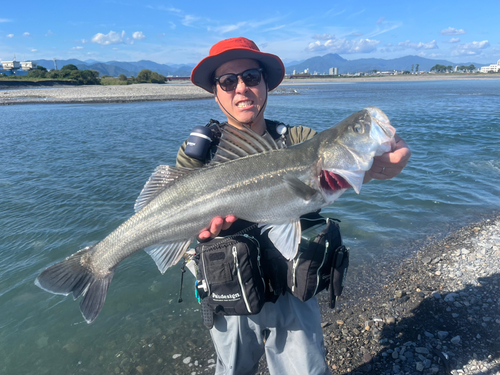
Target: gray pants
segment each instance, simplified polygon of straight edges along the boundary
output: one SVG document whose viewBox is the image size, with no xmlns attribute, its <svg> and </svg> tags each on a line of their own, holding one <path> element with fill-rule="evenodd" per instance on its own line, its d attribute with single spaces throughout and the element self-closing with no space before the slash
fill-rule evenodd
<svg viewBox="0 0 500 375">
<path fill-rule="evenodd" d="M 258 368 L 258 362 L 265 352 L 270 375 L 326 375 L 331 374 L 325 362 L 325 353 L 319 306 L 315 297 L 306 302 L 302 302 L 287 292 L 284 296 L 280 296 L 276 303 L 266 303 L 259 314 L 247 316 L 214 316 L 214 326 L 210 331 L 218 357 L 216 375 L 248 375 L 255 374 Z"/>
</svg>

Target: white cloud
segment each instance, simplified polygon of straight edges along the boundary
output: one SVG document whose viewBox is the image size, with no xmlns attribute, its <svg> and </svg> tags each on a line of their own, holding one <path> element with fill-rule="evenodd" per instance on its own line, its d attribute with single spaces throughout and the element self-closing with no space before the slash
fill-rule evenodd
<svg viewBox="0 0 500 375">
<path fill-rule="evenodd" d="M 146 36 L 142 33 L 144 32 L 138 31 L 136 32 L 134 32 L 132 36 L 134 40 L 135 39 L 138 40 L 142 40 L 146 38 Z"/>
<path fill-rule="evenodd" d="M 184 26 L 191 26 L 193 22 L 197 21 L 200 18 L 198 17 L 193 16 L 189 15 L 186 15 L 181 22 Z"/>
<path fill-rule="evenodd" d="M 385 20 L 385 17 L 380 17 L 376 22 L 377 26 L 378 25 L 382 24 Z"/>
<path fill-rule="evenodd" d="M 29 32 L 25 32 L 21 35 L 24 37 L 29 37 L 30 35 L 30 33 Z"/>
<path fill-rule="evenodd" d="M 461 35 L 466 33 L 465 30 L 461 29 L 457 29 L 450 27 L 449 28 L 441 30 L 441 35 Z"/>
<path fill-rule="evenodd" d="M 238 23 L 233 25 L 229 25 L 218 27 L 214 29 L 215 31 L 223 34 L 237 30 L 247 25 L 247 22 L 240 22 Z"/>
<path fill-rule="evenodd" d="M 311 38 L 318 40 L 325 40 L 334 39 L 335 37 L 328 33 L 324 33 L 326 34 L 316 34 Z"/>
<path fill-rule="evenodd" d="M 434 40 L 430 42 L 426 43 L 418 42 L 420 43 L 413 43 L 409 41 L 411 40 L 406 40 L 408 41 L 398 43 L 397 47 L 404 49 L 424 50 L 431 49 L 435 49 L 439 48 L 437 45 L 436 41 Z"/>
<path fill-rule="evenodd" d="M 452 38 L 449 40 L 445 42 L 447 43 L 456 43 L 460 42 L 460 38 L 456 37 L 458 38 Z"/>
<path fill-rule="evenodd" d="M 0 23 L 14 22 L 12 20 L 3 18 L 0 18 Z"/>
<path fill-rule="evenodd" d="M 55 34 L 49 29 L 47 33 L 46 32 L 45 36 L 51 36 Z"/>
<path fill-rule="evenodd" d="M 362 39 L 354 41 L 350 41 L 345 39 L 337 39 L 333 38 L 328 40 L 323 44 L 319 41 L 314 42 L 309 44 L 308 50 L 312 52 L 318 52 L 320 51 L 332 53 L 341 53 L 345 54 L 362 53 L 367 53 L 376 50 L 376 47 L 380 42 L 376 40 Z"/>
<path fill-rule="evenodd" d="M 125 31 L 122 31 L 122 33 L 118 33 L 111 30 L 108 34 L 104 34 L 100 33 L 96 34 L 91 40 L 93 43 L 97 43 L 102 45 L 106 45 L 119 44 L 124 43 Z"/>
<path fill-rule="evenodd" d="M 158 10 L 170 12 L 175 13 L 180 13 L 183 12 L 179 9 L 171 7 L 168 7 L 162 6 L 161 5 L 157 7 Z M 155 9 L 154 7 L 150 6 L 148 6 L 148 8 Z"/>
<path fill-rule="evenodd" d="M 169 24 L 171 29 L 175 29 L 176 28 L 176 24 L 174 24 L 174 23 L 169 21 Z"/>
<path fill-rule="evenodd" d="M 36 49 L 31 49 L 31 52 L 38 52 L 38 50 Z"/>
<path fill-rule="evenodd" d="M 76 46 L 71 48 L 73 49 L 71 50 L 80 50 L 84 48 L 83 46 Z"/>
<path fill-rule="evenodd" d="M 452 56 L 468 56 L 477 55 L 481 53 L 483 49 L 487 48 L 491 45 L 490 44 L 487 39 L 479 42 L 475 41 L 471 43 L 466 43 L 458 45 L 452 53 L 451 52 Z"/>
<path fill-rule="evenodd" d="M 13 38 L 14 36 L 14 34 L 9 34 L 8 33 L 7 38 Z"/>
</svg>

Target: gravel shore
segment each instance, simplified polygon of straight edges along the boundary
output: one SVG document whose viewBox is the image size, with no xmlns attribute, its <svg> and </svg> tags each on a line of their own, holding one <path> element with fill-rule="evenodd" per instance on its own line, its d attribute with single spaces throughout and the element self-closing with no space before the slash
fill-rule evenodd
<svg viewBox="0 0 500 375">
<path fill-rule="evenodd" d="M 388 283 L 378 288 L 374 286 L 374 293 L 360 302 L 332 311 L 327 309 L 325 298 L 321 297 L 325 343 L 327 348 L 327 360 L 333 374 L 489 374 L 500 374 L 500 215 L 461 229 L 443 239 L 420 249 L 416 255 L 403 261 Z M 267 373 L 263 366 L 262 375 Z"/>
<path fill-rule="evenodd" d="M 191 84 L 133 84 L 135 85 L 97 86 L 84 86 L 13 90 L 6 90 L 0 91 L 0 105 L 21 104 L 90 103 L 111 103 L 153 101 L 182 100 L 187 100 L 209 98 L 213 97 L 211 94 Z"/>
</svg>

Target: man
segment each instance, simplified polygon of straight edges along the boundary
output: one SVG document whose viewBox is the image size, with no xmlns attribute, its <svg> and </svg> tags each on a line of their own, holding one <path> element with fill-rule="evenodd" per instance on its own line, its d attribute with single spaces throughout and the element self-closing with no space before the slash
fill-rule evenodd
<svg viewBox="0 0 500 375">
<path fill-rule="evenodd" d="M 217 375 L 236 375 L 255 374 L 259 360 L 265 352 L 271 374 L 323 375 L 331 373 L 326 365 L 319 307 L 315 296 L 305 303 L 288 293 L 284 293 L 274 303 L 266 302 L 259 314 L 242 316 L 227 316 L 215 315 L 211 334 L 216 350 L 218 359 L 216 371 Z M 264 114 L 267 103 L 268 92 L 278 86 L 283 79 L 285 70 L 282 62 L 278 56 L 261 52 L 253 41 L 240 37 L 221 41 L 212 47 L 208 56 L 193 69 L 191 79 L 194 84 L 214 94 L 215 99 L 226 117 L 229 124 L 237 128 L 248 127 L 262 136 L 276 132 L 276 123 L 265 119 Z M 371 169 L 366 174 L 365 183 L 372 178 L 381 179 L 391 178 L 400 173 L 405 166 L 411 154 L 405 142 L 397 136 L 391 152 L 376 158 Z M 230 215 L 224 218 L 220 217 L 214 218 L 208 227 L 199 234 L 199 240 L 208 240 L 229 229 L 238 218 Z M 297 144 L 317 134 L 307 127 L 290 127 L 286 135 L 290 144 Z M 186 142 L 177 155 L 177 165 L 184 167 L 201 167 L 204 162 L 185 155 Z"/>
</svg>

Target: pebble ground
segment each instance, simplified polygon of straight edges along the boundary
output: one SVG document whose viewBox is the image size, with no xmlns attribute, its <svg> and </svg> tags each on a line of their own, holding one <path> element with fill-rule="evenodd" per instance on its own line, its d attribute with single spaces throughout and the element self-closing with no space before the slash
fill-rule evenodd
<svg viewBox="0 0 500 375">
<path fill-rule="evenodd" d="M 433 374 L 475 374 L 487 375 L 500 374 L 500 215 L 461 229 L 445 238 L 419 250 L 415 256 L 403 261 L 389 282 L 363 301 L 332 311 L 325 307 L 325 297 L 320 297 L 323 313 L 323 327 L 328 364 L 333 374 L 392 374 L 396 375 Z M 268 374 L 263 360 L 259 374 Z"/>
</svg>

